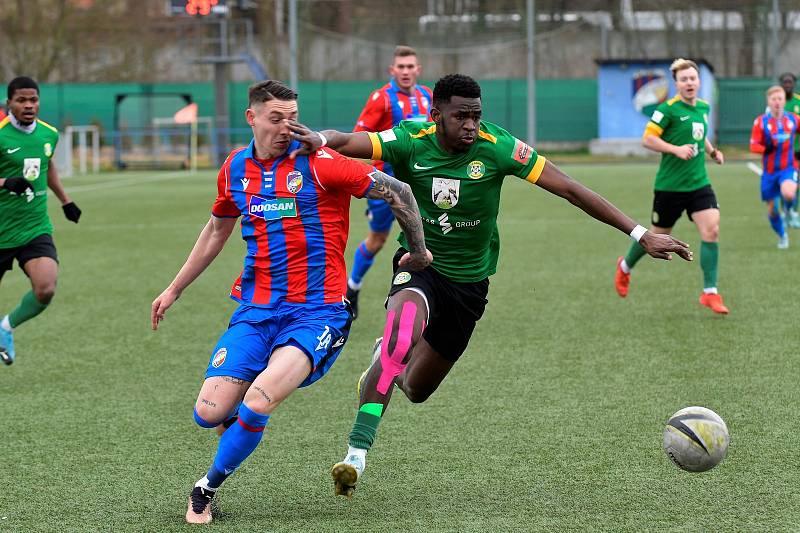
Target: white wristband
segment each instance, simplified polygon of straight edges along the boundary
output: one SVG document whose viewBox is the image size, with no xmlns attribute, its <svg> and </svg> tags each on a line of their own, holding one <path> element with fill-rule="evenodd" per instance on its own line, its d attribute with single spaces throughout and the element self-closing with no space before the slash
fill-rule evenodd
<svg viewBox="0 0 800 533">
<path fill-rule="evenodd" d="M 316 132 L 317 134 L 320 138 L 322 142 L 321 147 L 323 147 L 327 145 L 328 141 L 326 137 L 320 132 Z"/>
<path fill-rule="evenodd" d="M 638 242 L 639 242 L 643 235 L 646 233 L 647 229 L 640 225 L 636 225 L 630 233 L 630 237 L 634 240 Z"/>
</svg>

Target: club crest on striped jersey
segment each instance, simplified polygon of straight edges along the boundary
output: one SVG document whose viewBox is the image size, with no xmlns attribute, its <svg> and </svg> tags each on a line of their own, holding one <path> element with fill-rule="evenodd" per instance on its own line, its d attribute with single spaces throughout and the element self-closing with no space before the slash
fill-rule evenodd
<svg viewBox="0 0 800 533">
<path fill-rule="evenodd" d="M 227 349 L 225 347 L 221 347 L 214 355 L 212 361 L 212 366 L 215 368 L 219 368 L 224 362 L 226 358 L 227 353 Z"/>
<path fill-rule="evenodd" d="M 433 178 L 432 185 L 432 200 L 435 205 L 442 209 L 449 209 L 457 205 L 459 198 L 460 184 L 460 180 L 441 178 Z"/>
<path fill-rule="evenodd" d="M 295 194 L 300 191 L 303 185 L 303 174 L 299 171 L 292 171 L 287 174 L 287 189 L 290 193 Z"/>
</svg>

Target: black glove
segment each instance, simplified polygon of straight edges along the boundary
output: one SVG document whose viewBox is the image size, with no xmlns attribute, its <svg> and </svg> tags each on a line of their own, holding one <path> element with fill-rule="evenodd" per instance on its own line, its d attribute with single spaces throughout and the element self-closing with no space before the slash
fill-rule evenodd
<svg viewBox="0 0 800 533">
<path fill-rule="evenodd" d="M 2 186 L 5 189 L 13 193 L 20 195 L 25 194 L 26 190 L 31 189 L 29 190 L 34 191 L 29 181 L 23 177 L 12 177 L 10 178 L 6 178 Z"/>
<path fill-rule="evenodd" d="M 78 222 L 82 212 L 73 201 L 68 203 L 63 205 L 62 208 L 65 216 L 68 220 L 78 224 Z"/>
<path fill-rule="evenodd" d="M 795 160 L 800 160 L 800 151 L 795 151 L 794 154 Z"/>
</svg>

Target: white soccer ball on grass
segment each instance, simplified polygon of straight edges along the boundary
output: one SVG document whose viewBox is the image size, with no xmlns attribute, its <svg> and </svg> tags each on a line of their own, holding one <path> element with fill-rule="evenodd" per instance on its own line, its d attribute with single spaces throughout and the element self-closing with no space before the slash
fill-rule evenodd
<svg viewBox="0 0 800 533">
<path fill-rule="evenodd" d="M 671 416 L 663 432 L 663 448 L 668 457 L 681 469 L 692 472 L 702 472 L 711 469 L 725 458 L 729 442 L 729 433 L 726 425 L 722 418 L 713 411 L 704 407 L 692 406 L 680 410 Z"/>
</svg>

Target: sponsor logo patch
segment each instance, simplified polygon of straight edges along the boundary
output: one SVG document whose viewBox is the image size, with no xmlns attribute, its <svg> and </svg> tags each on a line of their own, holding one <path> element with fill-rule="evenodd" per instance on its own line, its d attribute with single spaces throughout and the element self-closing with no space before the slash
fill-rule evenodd
<svg viewBox="0 0 800 533">
<path fill-rule="evenodd" d="M 477 160 L 469 163 L 468 168 L 468 176 L 472 179 L 478 179 L 484 176 L 485 172 L 485 165 L 481 161 Z"/>
<path fill-rule="evenodd" d="M 523 165 L 527 164 L 530 159 L 533 149 L 525 143 L 518 139 L 517 138 L 512 156 L 514 160 Z"/>
<path fill-rule="evenodd" d="M 399 272 L 395 277 L 393 281 L 394 286 L 395 285 L 401 285 L 406 283 L 410 281 L 412 277 L 410 273 L 406 272 Z"/>
<path fill-rule="evenodd" d="M 664 116 L 662 112 L 657 110 L 655 111 L 654 111 L 652 115 L 651 120 L 656 123 L 660 123 Z"/>
<path fill-rule="evenodd" d="M 692 122 L 692 136 L 694 140 L 699 141 L 703 140 L 705 132 L 705 127 L 703 123 L 696 122 Z"/>
<path fill-rule="evenodd" d="M 32 181 L 38 178 L 40 174 L 41 160 L 40 158 L 25 158 L 23 164 L 23 175 L 27 180 Z"/>
<path fill-rule="evenodd" d="M 303 185 L 303 176 L 301 172 L 297 171 L 292 171 L 287 174 L 287 189 L 290 193 L 295 194 L 300 191 Z"/>
<path fill-rule="evenodd" d="M 395 134 L 393 130 L 389 129 L 390 130 L 386 130 L 379 132 L 379 137 L 385 142 L 391 142 L 396 140 L 397 139 Z"/>
<path fill-rule="evenodd" d="M 433 203 L 438 207 L 442 209 L 449 209 L 457 205 L 459 197 L 460 185 L 460 180 L 441 178 L 433 178 L 432 183 L 432 190 L 431 194 Z"/>
<path fill-rule="evenodd" d="M 249 214 L 267 220 L 274 220 L 287 217 L 297 217 L 296 200 L 293 198 L 285 198 L 279 197 L 275 199 L 266 199 L 255 195 L 251 197 L 248 209 Z"/>
<path fill-rule="evenodd" d="M 227 353 L 227 349 L 225 347 L 221 347 L 214 355 L 212 361 L 212 366 L 215 368 L 219 368 L 224 362 L 226 358 Z"/>
</svg>

